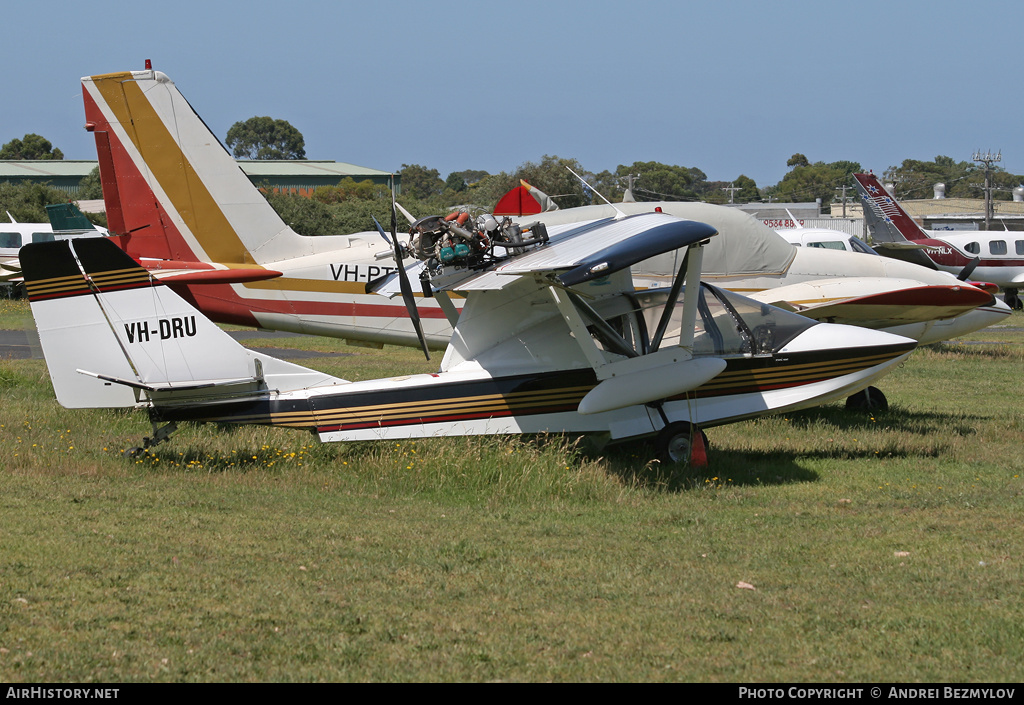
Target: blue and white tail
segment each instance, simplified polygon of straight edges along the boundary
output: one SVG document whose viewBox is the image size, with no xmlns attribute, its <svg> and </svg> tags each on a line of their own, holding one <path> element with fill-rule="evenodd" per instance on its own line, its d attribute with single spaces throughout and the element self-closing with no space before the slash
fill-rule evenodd
<svg viewBox="0 0 1024 705">
<path fill-rule="evenodd" d="M 106 238 L 90 238 L 28 245 L 21 250 L 22 265 L 31 306 L 58 401 L 67 408 L 102 408 L 144 405 L 186 405 L 264 397 L 280 391 L 290 391 L 345 381 L 245 349 Z"/>
</svg>

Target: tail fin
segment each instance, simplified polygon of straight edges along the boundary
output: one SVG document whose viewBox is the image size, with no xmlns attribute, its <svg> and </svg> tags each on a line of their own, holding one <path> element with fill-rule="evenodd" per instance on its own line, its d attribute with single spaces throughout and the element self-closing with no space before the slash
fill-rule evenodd
<svg viewBox="0 0 1024 705">
<path fill-rule="evenodd" d="M 89 233 L 96 235 L 101 233 L 96 227 L 79 209 L 74 203 L 60 203 L 46 206 L 47 215 L 53 231 L 55 235 L 74 236 Z"/>
<path fill-rule="evenodd" d="M 856 187 L 864 203 L 864 213 L 866 221 L 873 233 L 874 239 L 878 242 L 891 242 L 898 243 L 929 239 L 929 237 L 882 186 L 873 174 L 854 173 Z"/>
<path fill-rule="evenodd" d="M 94 132 L 110 230 L 125 236 L 124 249 L 135 257 L 246 264 L 259 263 L 300 255 L 303 238 L 287 227 L 171 81 L 161 72 L 147 70 L 90 76 L 82 79 L 87 129 Z"/>
<path fill-rule="evenodd" d="M 272 393 L 343 381 L 320 373 L 247 350 L 156 279 L 107 238 L 82 238 L 27 245 L 20 252 L 29 299 L 58 401 L 67 408 L 99 408 L 136 406 L 140 402 L 172 404 L 209 403 L 256 398 Z"/>
</svg>

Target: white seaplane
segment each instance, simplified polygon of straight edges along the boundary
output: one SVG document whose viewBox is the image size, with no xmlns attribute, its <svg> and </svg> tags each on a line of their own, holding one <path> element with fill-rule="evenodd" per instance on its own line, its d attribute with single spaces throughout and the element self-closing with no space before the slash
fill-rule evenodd
<svg viewBox="0 0 1024 705">
<path fill-rule="evenodd" d="M 461 435 L 557 432 L 594 436 L 606 442 L 656 436 L 659 455 L 666 461 L 684 461 L 703 446 L 701 428 L 822 404 L 857 393 L 906 358 L 917 344 L 911 339 L 857 327 L 822 323 L 700 283 L 703 246 L 717 234 L 712 226 L 659 212 L 524 232 L 506 221 L 496 227 L 467 230 L 440 217 L 419 222 L 409 243 L 398 241 L 393 216 L 391 239 L 399 268 L 370 287 L 386 294 L 401 293 L 411 314 L 416 306 L 403 259 L 416 257 L 422 288 L 448 310 L 454 330 L 437 373 L 352 383 L 243 348 L 108 239 L 83 239 L 26 246 L 21 254 L 28 294 L 58 401 L 67 408 L 138 407 L 148 410 L 154 432 L 146 447 L 165 440 L 179 422 L 261 424 L 310 430 L 324 442 Z M 630 266 L 677 249 L 686 252 L 669 287 L 642 291 L 635 287 Z M 466 296 L 460 313 L 446 303 L 451 290 Z"/>
</svg>

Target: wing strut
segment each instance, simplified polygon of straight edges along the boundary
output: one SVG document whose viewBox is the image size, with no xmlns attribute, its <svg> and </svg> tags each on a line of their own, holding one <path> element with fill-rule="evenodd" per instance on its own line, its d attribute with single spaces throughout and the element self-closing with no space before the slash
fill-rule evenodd
<svg viewBox="0 0 1024 705">
<path fill-rule="evenodd" d="M 690 248 L 687 248 L 681 263 L 680 268 L 674 280 L 667 300 L 658 324 L 654 337 L 651 341 L 649 351 L 654 352 L 659 349 L 668 326 L 684 281 L 690 252 Z"/>
</svg>

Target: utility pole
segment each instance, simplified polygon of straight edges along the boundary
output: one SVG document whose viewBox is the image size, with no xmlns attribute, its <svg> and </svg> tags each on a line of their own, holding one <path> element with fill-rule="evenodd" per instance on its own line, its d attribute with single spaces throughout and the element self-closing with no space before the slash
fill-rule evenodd
<svg viewBox="0 0 1024 705">
<path fill-rule="evenodd" d="M 985 174 L 985 230 L 989 232 L 992 213 L 991 188 L 991 183 L 990 176 L 993 164 L 1001 161 L 1001 149 L 993 156 L 990 151 L 982 154 L 979 149 L 972 157 L 972 160 L 984 164 Z"/>
<path fill-rule="evenodd" d="M 633 194 L 633 187 L 634 183 L 640 176 L 638 173 L 637 175 L 629 174 L 625 178 L 627 181 L 627 187 L 623 197 L 623 202 L 635 202 L 635 198 Z"/>
<path fill-rule="evenodd" d="M 729 201 L 730 204 L 734 204 L 734 195 L 736 191 L 743 190 L 739 187 L 723 187 L 722 190 L 730 192 Z"/>
<path fill-rule="evenodd" d="M 842 217 L 846 219 L 846 209 L 847 199 L 846 192 L 849 187 L 850 186 L 844 185 L 840 188 L 835 188 L 836 191 L 842 190 Z"/>
</svg>

